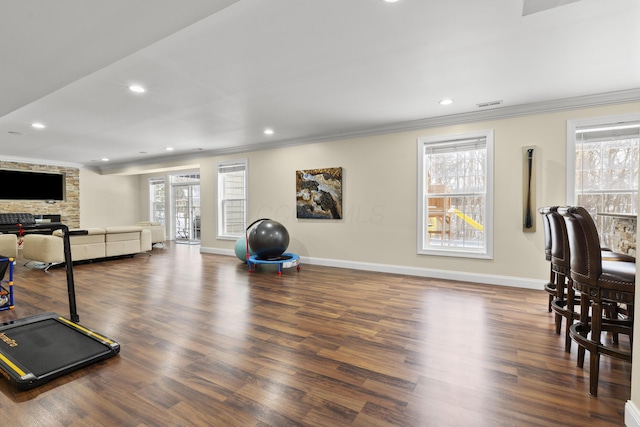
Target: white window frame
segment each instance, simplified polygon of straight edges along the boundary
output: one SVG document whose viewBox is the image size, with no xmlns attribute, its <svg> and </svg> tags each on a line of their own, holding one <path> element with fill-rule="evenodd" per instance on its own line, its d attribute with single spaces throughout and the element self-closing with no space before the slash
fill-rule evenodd
<svg viewBox="0 0 640 427">
<path fill-rule="evenodd" d="M 629 114 L 618 115 L 581 119 L 573 119 L 567 121 L 567 127 L 566 144 L 567 150 L 566 173 L 566 204 L 572 206 L 576 204 L 577 196 L 575 187 L 576 159 L 576 130 L 581 127 L 585 127 L 603 125 L 610 125 L 616 123 L 621 123 L 633 121 L 640 121 L 640 113 L 631 113 Z"/>
<path fill-rule="evenodd" d="M 248 167 L 248 161 L 246 158 L 240 159 L 218 162 L 216 167 L 217 181 L 218 182 L 217 189 L 217 238 L 223 240 L 235 240 L 243 236 L 245 233 L 234 234 L 224 233 L 224 226 L 223 203 L 224 201 L 222 197 L 223 195 L 221 169 L 231 166 L 238 165 L 244 166 L 244 201 L 245 207 L 243 220 L 246 229 L 248 214 L 248 176 L 249 172 Z"/>
<path fill-rule="evenodd" d="M 417 216 L 417 253 L 424 255 L 449 256 L 455 257 L 489 259 L 493 259 L 493 216 L 494 182 L 494 130 L 481 130 L 473 132 L 425 137 L 419 138 L 417 144 L 418 171 L 417 200 L 418 209 Z M 482 248 L 429 246 L 426 240 L 425 219 L 428 207 L 425 203 L 428 192 L 425 188 L 426 177 L 424 167 L 425 147 L 430 144 L 454 143 L 459 140 L 468 140 L 475 138 L 484 138 L 486 142 L 486 178 L 485 211 L 484 215 L 485 221 L 483 225 L 484 235 L 484 244 Z"/>
<path fill-rule="evenodd" d="M 167 185 L 165 177 L 151 177 L 148 179 L 149 199 L 149 221 L 155 221 L 154 210 L 155 205 L 154 194 L 152 190 L 153 182 L 159 182 L 161 181 L 165 191 L 165 196 L 164 205 L 165 203 L 164 212 L 164 221 L 162 222 L 163 226 L 166 225 L 167 219 L 167 202 L 168 200 Z"/>
</svg>

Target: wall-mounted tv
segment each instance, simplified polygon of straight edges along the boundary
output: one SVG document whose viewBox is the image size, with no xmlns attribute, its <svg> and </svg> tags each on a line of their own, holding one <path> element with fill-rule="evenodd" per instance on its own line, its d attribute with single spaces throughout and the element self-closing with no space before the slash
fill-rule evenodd
<svg viewBox="0 0 640 427">
<path fill-rule="evenodd" d="M 62 201 L 65 199 L 65 175 L 62 173 L 57 173 L 16 170 L 0 169 L 0 200 L 29 200 Z"/>
</svg>

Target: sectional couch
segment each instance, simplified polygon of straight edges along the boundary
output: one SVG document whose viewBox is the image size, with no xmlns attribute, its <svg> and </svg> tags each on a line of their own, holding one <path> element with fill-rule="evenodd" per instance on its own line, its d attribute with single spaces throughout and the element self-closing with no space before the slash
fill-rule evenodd
<svg viewBox="0 0 640 427">
<path fill-rule="evenodd" d="M 166 235 L 165 228 L 160 222 L 150 221 L 143 221 L 135 224 L 142 227 L 147 228 L 151 231 L 151 241 L 152 245 L 158 244 L 162 244 L 163 248 L 165 245 Z"/>
<path fill-rule="evenodd" d="M 0 256 L 13 258 L 16 259 L 18 252 L 18 240 L 16 234 L 0 234 Z"/>
<path fill-rule="evenodd" d="M 75 229 L 70 230 L 71 255 L 73 261 L 80 261 L 115 257 L 146 252 L 152 250 L 152 242 L 151 231 L 148 227 L 134 226 L 116 226 L 118 227 L 92 228 L 79 230 Z M 62 234 L 62 230 L 55 230 L 52 235 L 32 234 L 25 235 L 23 239 L 23 259 L 30 261 L 36 261 L 47 265 L 45 270 L 53 265 L 64 262 L 64 256 Z"/>
</svg>

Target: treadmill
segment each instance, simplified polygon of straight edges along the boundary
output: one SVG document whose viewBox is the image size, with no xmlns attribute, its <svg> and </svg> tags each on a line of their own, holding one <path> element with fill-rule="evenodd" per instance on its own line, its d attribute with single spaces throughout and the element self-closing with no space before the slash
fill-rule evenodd
<svg viewBox="0 0 640 427">
<path fill-rule="evenodd" d="M 36 387 L 65 374 L 117 355 L 121 349 L 119 343 L 86 327 L 80 325 L 76 305 L 70 241 L 69 234 L 82 234 L 82 231 L 70 231 L 66 225 L 59 223 L 19 223 L 7 224 L 4 214 L 0 214 L 0 232 L 27 234 L 31 232 L 50 233 L 58 229 L 62 231 L 70 314 L 68 319 L 55 313 L 46 313 L 0 324 L 0 374 L 10 381 L 18 390 L 26 390 Z"/>
</svg>

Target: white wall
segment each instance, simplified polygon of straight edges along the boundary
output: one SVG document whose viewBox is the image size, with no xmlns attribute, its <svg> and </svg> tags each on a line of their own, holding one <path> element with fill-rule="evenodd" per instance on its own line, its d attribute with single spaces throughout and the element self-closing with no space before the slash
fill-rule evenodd
<svg viewBox="0 0 640 427">
<path fill-rule="evenodd" d="M 132 225 L 141 220 L 139 199 L 138 176 L 101 175 L 89 169 L 80 169 L 80 227 L 84 228 L 128 225 Z"/>
<path fill-rule="evenodd" d="M 249 164 L 249 221 L 266 217 L 282 222 L 288 228 L 291 238 L 289 251 L 299 254 L 305 262 L 509 285 L 537 288 L 547 279 L 549 266 L 544 257 L 542 226 L 534 233 L 522 233 L 523 146 L 537 146 L 536 206 L 565 204 L 566 160 L 566 120 L 631 113 L 640 109 L 640 103 L 631 103 L 533 115 L 343 140 L 189 160 L 184 169 L 193 169 L 196 162 L 200 166 L 202 203 L 202 252 L 232 254 L 234 241 L 216 239 L 216 165 L 218 161 L 247 157 Z M 493 128 L 495 137 L 494 258 L 489 260 L 416 255 L 417 141 L 419 137 L 476 131 Z M 81 195 L 83 224 L 101 224 L 107 222 L 129 223 L 148 218 L 147 178 L 163 173 L 157 172 L 136 177 L 91 175 L 85 171 L 80 183 L 84 187 L 99 186 L 101 191 L 93 191 L 92 203 L 88 203 L 85 189 Z M 303 168 L 343 167 L 343 220 L 303 220 L 295 218 L 295 171 Z M 180 168 L 174 160 L 166 165 L 173 172 Z M 121 200 L 128 199 L 136 201 L 123 207 Z M 131 168 L 127 173 L 143 173 L 142 169 Z M 157 170 L 164 165 L 152 165 Z"/>
<path fill-rule="evenodd" d="M 638 110 L 639 103 L 559 112 L 345 140 L 311 144 L 205 159 L 201 160 L 203 211 L 202 251 L 208 252 L 231 251 L 234 242 L 215 240 L 215 199 L 210 206 L 205 202 L 206 195 L 216 195 L 216 161 L 245 157 L 249 158 L 249 222 L 265 216 L 285 224 L 291 236 L 290 250 L 313 262 L 359 268 L 368 267 L 385 271 L 539 288 L 547 278 L 549 266 L 544 257 L 543 228 L 538 226 L 536 233 L 522 233 L 522 206 L 523 146 L 537 146 L 537 177 L 535 206 L 565 204 L 566 121 L 570 119 L 613 115 Z M 417 137 L 467 132 L 492 128 L 495 132 L 495 217 L 494 260 L 485 260 L 416 255 Z M 300 220 L 295 217 L 295 171 L 302 168 L 343 167 L 343 220 Z"/>
</svg>

